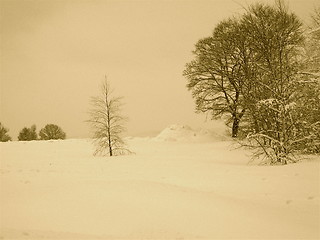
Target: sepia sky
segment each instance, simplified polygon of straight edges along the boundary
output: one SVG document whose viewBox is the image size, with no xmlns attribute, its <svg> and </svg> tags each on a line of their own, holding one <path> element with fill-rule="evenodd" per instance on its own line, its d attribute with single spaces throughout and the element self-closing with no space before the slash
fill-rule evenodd
<svg viewBox="0 0 320 240">
<path fill-rule="evenodd" d="M 38 131 L 48 123 L 58 124 L 67 133 L 67 137 L 89 137 L 89 128 L 84 121 L 88 118 L 89 98 L 98 95 L 101 83 L 107 75 L 116 96 L 123 96 L 125 105 L 122 112 L 129 118 L 127 135 L 141 136 L 153 133 L 175 123 L 199 127 L 205 122 L 205 115 L 194 114 L 194 102 L 186 88 L 186 80 L 182 75 L 185 64 L 191 60 L 194 44 L 201 38 L 209 36 L 218 22 L 233 15 L 242 13 L 247 5 L 258 1 L 250 0 L 210 0 L 175 1 L 153 0 L 149 1 L 67 0 L 0 0 L 0 82 L 0 122 L 10 129 L 9 134 L 15 139 L 22 128 L 36 123 Z M 289 8 L 307 23 L 318 0 L 288 0 Z"/>
</svg>

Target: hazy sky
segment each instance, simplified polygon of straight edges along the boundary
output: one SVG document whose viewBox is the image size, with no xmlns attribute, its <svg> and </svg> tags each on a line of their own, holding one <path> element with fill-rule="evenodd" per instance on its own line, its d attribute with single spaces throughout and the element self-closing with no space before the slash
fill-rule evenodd
<svg viewBox="0 0 320 240">
<path fill-rule="evenodd" d="M 182 75 L 185 64 L 191 60 L 195 43 L 201 38 L 209 36 L 218 22 L 235 14 L 241 13 L 244 7 L 256 0 L 223 0 L 165 1 L 155 0 L 151 1 L 65 0 L 59 1 L 45 0 L 0 0 L 1 7 L 0 32 L 1 37 L 0 48 L 0 75 L 1 79 L 0 92 L 0 122 L 10 129 L 9 134 L 15 139 L 22 128 L 36 123 L 38 130 L 48 123 L 59 124 L 69 137 L 89 137 L 89 128 L 84 121 L 88 118 L 89 98 L 98 95 L 101 83 L 107 75 L 115 94 L 124 97 L 125 106 L 123 113 L 130 119 L 127 125 L 128 135 L 142 135 L 160 130 L 174 123 L 187 124 L 194 127 L 198 127 L 205 122 L 205 116 L 194 113 L 194 102 L 186 88 L 186 80 Z M 289 0 L 289 8 L 306 22 L 310 20 L 310 15 L 319 0 Z"/>
</svg>

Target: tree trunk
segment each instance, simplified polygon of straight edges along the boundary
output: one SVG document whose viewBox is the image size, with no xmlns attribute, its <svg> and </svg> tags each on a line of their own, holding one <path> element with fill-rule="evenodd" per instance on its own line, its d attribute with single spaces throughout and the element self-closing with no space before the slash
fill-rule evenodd
<svg viewBox="0 0 320 240">
<path fill-rule="evenodd" d="M 108 126 L 108 140 L 109 154 L 111 156 L 113 156 L 113 151 L 111 143 L 111 140 L 110 129 Z"/>
<path fill-rule="evenodd" d="M 113 156 L 113 153 L 110 141 L 109 142 L 109 155 L 112 156 Z"/>
<path fill-rule="evenodd" d="M 235 138 L 238 136 L 239 125 L 240 119 L 236 118 L 233 119 L 232 132 L 232 137 Z"/>
</svg>

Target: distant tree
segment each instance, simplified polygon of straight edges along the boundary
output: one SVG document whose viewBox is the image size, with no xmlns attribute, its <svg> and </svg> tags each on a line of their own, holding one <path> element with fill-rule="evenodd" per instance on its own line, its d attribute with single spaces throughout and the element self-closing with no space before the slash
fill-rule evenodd
<svg viewBox="0 0 320 240">
<path fill-rule="evenodd" d="M 4 142 L 11 141 L 11 137 L 7 134 L 9 130 L 10 129 L 5 128 L 0 121 L 0 142 Z"/>
<path fill-rule="evenodd" d="M 36 130 L 36 125 L 33 125 L 29 128 L 26 127 L 21 130 L 18 136 L 18 140 L 21 141 L 26 141 L 37 140 L 38 136 Z"/>
<path fill-rule="evenodd" d="M 87 121 L 91 126 L 93 133 L 94 144 L 96 148 L 94 155 L 100 154 L 103 155 L 109 155 L 109 156 L 126 154 L 130 152 L 126 147 L 125 143 L 123 139 L 122 135 L 125 130 L 124 125 L 125 118 L 121 114 L 121 108 L 122 104 L 121 101 L 122 97 L 113 97 L 112 94 L 109 83 L 106 77 L 101 89 L 101 95 L 96 97 L 91 97 L 91 105 L 92 107 L 89 112 L 90 119 Z"/>
<path fill-rule="evenodd" d="M 66 135 L 64 131 L 58 126 L 54 124 L 47 124 L 45 127 L 40 130 L 39 135 L 41 140 L 48 140 L 55 139 L 53 140 L 61 139 L 65 139 L 66 137 Z"/>
</svg>

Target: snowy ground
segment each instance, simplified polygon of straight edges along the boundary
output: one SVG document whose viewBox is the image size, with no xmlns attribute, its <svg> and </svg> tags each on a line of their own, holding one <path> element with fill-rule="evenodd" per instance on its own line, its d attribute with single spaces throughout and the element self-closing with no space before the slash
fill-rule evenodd
<svg viewBox="0 0 320 240">
<path fill-rule="evenodd" d="M 314 158 L 295 164 L 284 166 L 260 166 L 247 164 L 250 159 L 246 150 L 235 150 L 230 140 L 220 135 L 204 131 L 193 131 L 187 127 L 172 126 L 154 138 L 128 138 L 129 147 L 137 154 L 110 158 L 92 157 L 92 146 L 89 140 L 41 141 L 0 143 L 0 239 L 174 239 L 299 239 L 320 239 L 320 158 Z"/>
</svg>

